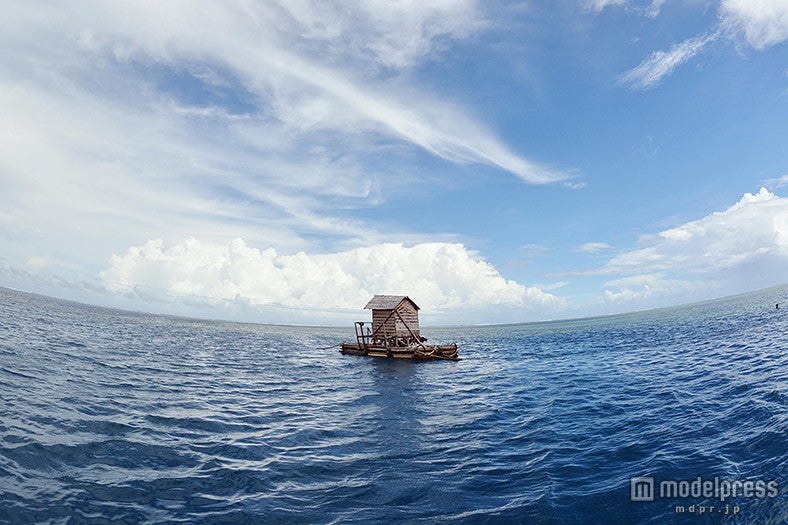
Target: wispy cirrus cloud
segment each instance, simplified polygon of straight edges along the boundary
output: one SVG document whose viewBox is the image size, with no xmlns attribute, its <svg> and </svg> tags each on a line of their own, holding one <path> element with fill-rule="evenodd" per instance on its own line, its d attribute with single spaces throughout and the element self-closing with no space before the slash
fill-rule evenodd
<svg viewBox="0 0 788 525">
<path fill-rule="evenodd" d="M 596 13 L 598 13 L 610 6 L 623 5 L 627 3 L 627 0 L 584 0 L 584 4 L 586 8 Z"/>
<path fill-rule="evenodd" d="M 718 37 L 720 33 L 714 33 L 704 36 L 691 38 L 679 43 L 675 44 L 667 51 L 655 51 L 643 62 L 620 77 L 619 82 L 640 90 L 650 89 L 658 85 L 665 77 L 670 75 L 676 68 L 698 54 Z"/>
<path fill-rule="evenodd" d="M 612 248 L 608 243 L 600 242 L 587 242 L 577 247 L 574 251 L 585 253 L 596 253 L 608 250 Z"/>
<path fill-rule="evenodd" d="M 763 181 L 765 187 L 771 190 L 775 190 L 784 187 L 788 186 L 788 174 L 781 177 L 767 179 Z"/>
<path fill-rule="evenodd" d="M 484 22 L 475 2 L 459 0 L 433 4 L 405 4 L 386 2 L 299 3 L 275 2 L 265 5 L 231 2 L 194 7 L 190 2 L 142 8 L 131 2 L 106 3 L 85 1 L 56 17 L 26 3 L 15 3 L 9 11 L 25 19 L 24 34 L 12 28 L 13 16 L 8 19 L 6 44 L 27 44 L 33 55 L 27 58 L 54 67 L 53 74 L 62 74 L 76 89 L 86 89 L 97 68 L 114 69 L 129 79 L 128 90 L 141 80 L 129 75 L 142 67 L 180 75 L 170 85 L 176 88 L 162 94 L 160 85 L 144 84 L 149 100 L 164 95 L 179 97 L 178 82 L 201 81 L 206 91 L 218 84 L 234 84 L 243 91 L 249 105 L 247 115 L 256 125 L 269 124 L 271 119 L 286 126 L 291 136 L 322 131 L 358 137 L 365 133 L 376 133 L 382 139 L 399 139 L 453 162 L 477 162 L 499 167 L 531 183 L 548 183 L 566 176 L 517 154 L 457 106 L 444 102 L 408 83 L 406 71 L 452 41 L 474 33 Z M 181 100 L 187 107 L 180 109 L 208 118 L 220 115 L 219 108 L 200 102 Z M 41 52 L 43 42 L 63 49 L 61 53 Z M 71 57 L 63 67 L 56 67 L 65 56 Z M 218 96 L 213 104 L 227 103 Z"/>
<path fill-rule="evenodd" d="M 651 0 L 645 4 L 632 2 L 631 0 L 585 0 L 584 4 L 586 8 L 595 13 L 599 13 L 606 8 L 616 6 L 624 6 L 629 10 L 647 17 L 652 18 L 658 16 L 662 7 L 668 0 Z"/>
<path fill-rule="evenodd" d="M 788 3 L 781 0 L 720 0 L 717 17 L 718 22 L 703 35 L 696 36 L 674 44 L 666 51 L 657 50 L 637 66 L 620 76 L 619 83 L 626 85 L 638 90 L 645 90 L 655 87 L 666 77 L 672 74 L 676 68 L 690 60 L 721 37 L 731 41 L 742 36 L 748 45 L 757 50 L 761 50 L 788 40 Z M 635 12 L 641 13 L 650 18 L 656 18 L 667 0 L 654 0 L 645 8 L 638 6 L 627 0 L 589 0 L 585 5 L 597 13 L 609 6 L 622 5 Z"/>
<path fill-rule="evenodd" d="M 653 18 L 659 16 L 662 7 L 668 0 L 652 0 L 650 4 L 647 7 L 644 13 L 646 17 Z"/>
</svg>

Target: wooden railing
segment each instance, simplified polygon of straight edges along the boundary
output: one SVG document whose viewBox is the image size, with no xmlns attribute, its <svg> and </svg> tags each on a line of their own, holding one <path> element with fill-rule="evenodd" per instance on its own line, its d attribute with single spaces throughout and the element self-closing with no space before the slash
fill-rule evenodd
<svg viewBox="0 0 788 525">
<path fill-rule="evenodd" d="M 371 331 L 368 327 L 365 332 L 364 328 L 365 322 L 355 322 L 355 328 L 357 343 L 360 349 L 367 349 L 372 340 L 372 335 Z"/>
</svg>

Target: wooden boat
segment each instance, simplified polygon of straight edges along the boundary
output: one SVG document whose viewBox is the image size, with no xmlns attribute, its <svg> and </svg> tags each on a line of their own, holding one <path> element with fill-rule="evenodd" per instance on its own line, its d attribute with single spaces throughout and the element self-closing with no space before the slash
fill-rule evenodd
<svg viewBox="0 0 788 525">
<path fill-rule="evenodd" d="M 445 345 L 426 345 L 426 339 L 420 336 L 418 320 L 418 307 L 408 296 L 375 295 L 364 308 L 372 310 L 372 328 L 364 326 L 370 323 L 360 322 L 355 323 L 356 342 L 342 342 L 340 351 L 344 354 L 407 359 L 434 359 L 459 360 L 456 343 Z"/>
</svg>

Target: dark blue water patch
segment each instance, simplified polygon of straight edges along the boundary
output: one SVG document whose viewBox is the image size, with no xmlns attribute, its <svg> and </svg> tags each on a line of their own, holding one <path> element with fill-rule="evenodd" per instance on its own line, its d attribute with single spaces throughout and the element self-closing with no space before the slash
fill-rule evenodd
<svg viewBox="0 0 788 525">
<path fill-rule="evenodd" d="M 335 349 L 313 350 L 352 336 L 352 330 L 280 327 L 191 320 L 101 309 L 0 288 L 0 522 L 138 523 L 142 522 L 283 523 L 784 523 L 788 518 L 785 490 L 788 455 L 788 314 L 772 309 L 788 292 L 787 286 L 692 306 L 606 318 L 495 327 L 428 330 L 431 341 L 458 341 L 464 361 L 423 363 L 341 356 Z M 776 498 L 738 498 L 739 514 L 676 512 L 677 504 L 711 506 L 713 497 L 632 503 L 629 484 L 632 476 L 652 476 L 657 480 L 711 478 L 780 481 L 782 493 Z"/>
</svg>

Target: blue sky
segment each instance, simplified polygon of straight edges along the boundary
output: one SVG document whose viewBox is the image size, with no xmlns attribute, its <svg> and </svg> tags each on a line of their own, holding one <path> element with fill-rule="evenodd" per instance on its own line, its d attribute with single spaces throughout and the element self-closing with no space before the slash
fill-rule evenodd
<svg viewBox="0 0 788 525">
<path fill-rule="evenodd" d="M 785 283 L 788 272 L 788 170 L 784 148 L 788 140 L 788 4 L 780 0 L 574 0 L 543 2 L 272 1 L 182 2 L 78 1 L 65 6 L 10 1 L 0 8 L 0 131 L 0 284 L 87 302 L 159 312 L 267 322 L 341 324 L 356 317 L 371 293 L 408 293 L 423 307 L 427 321 L 442 324 L 512 322 L 606 314 L 701 300 Z"/>
</svg>

